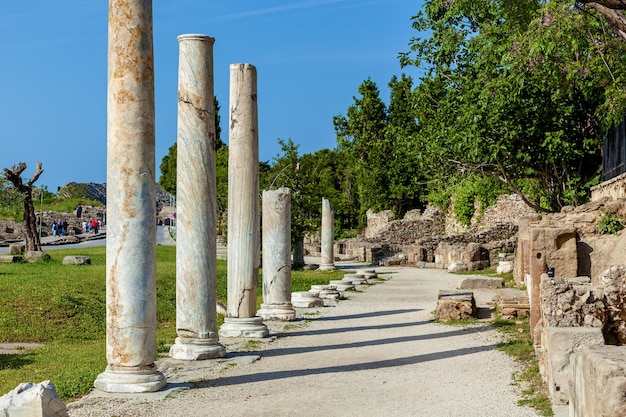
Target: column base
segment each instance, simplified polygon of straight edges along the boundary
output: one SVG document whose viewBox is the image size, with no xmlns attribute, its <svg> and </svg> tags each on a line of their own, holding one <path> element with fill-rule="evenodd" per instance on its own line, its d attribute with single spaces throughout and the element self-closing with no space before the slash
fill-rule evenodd
<svg viewBox="0 0 626 417">
<path fill-rule="evenodd" d="M 224 318 L 224 322 L 219 331 L 219 335 L 222 337 L 233 337 L 256 338 L 263 338 L 269 336 L 269 331 L 263 323 L 263 319 L 257 316 L 250 318 L 238 318 L 228 317 Z"/>
<path fill-rule="evenodd" d="M 159 390 L 165 386 L 167 382 L 165 377 L 162 373 L 158 371 L 156 365 L 153 364 L 148 366 L 134 367 L 121 367 L 109 365 L 103 373 L 99 374 L 94 382 L 94 387 L 105 392 L 118 393 L 137 393 L 154 392 Z"/>
<path fill-rule="evenodd" d="M 261 307 L 257 313 L 257 316 L 259 316 L 265 321 L 269 321 L 273 320 L 278 321 L 292 321 L 296 320 L 296 312 L 291 303 L 287 303 L 283 304 L 261 304 Z"/>
<path fill-rule="evenodd" d="M 318 269 L 322 271 L 330 271 L 335 269 L 335 268 L 334 264 L 321 264 Z"/>
<path fill-rule="evenodd" d="M 225 357 L 226 353 L 225 347 L 218 343 L 216 339 L 185 338 L 177 337 L 174 345 L 171 346 L 170 351 L 170 357 L 181 360 L 205 360 Z"/>
</svg>

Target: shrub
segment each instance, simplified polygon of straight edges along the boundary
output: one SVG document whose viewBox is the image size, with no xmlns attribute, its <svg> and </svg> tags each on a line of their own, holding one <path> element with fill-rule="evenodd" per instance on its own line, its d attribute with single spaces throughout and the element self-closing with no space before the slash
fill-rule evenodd
<svg viewBox="0 0 626 417">
<path fill-rule="evenodd" d="M 601 217 L 599 225 L 599 231 L 601 235 L 608 234 L 616 234 L 625 227 L 624 226 L 622 219 L 613 214 L 606 214 Z"/>
</svg>

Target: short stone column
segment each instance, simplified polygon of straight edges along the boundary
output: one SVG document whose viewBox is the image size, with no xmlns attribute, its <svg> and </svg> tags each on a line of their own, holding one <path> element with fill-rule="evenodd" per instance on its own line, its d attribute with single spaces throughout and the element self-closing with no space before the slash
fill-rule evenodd
<svg viewBox="0 0 626 417">
<path fill-rule="evenodd" d="M 330 201 L 323 197 L 322 202 L 321 238 L 321 263 L 319 269 L 322 270 L 335 270 L 334 263 L 334 213 Z"/>
<path fill-rule="evenodd" d="M 229 337 L 266 337 L 269 333 L 267 328 L 263 323 L 261 317 L 255 316 L 260 255 L 259 171 L 258 136 L 257 84 L 256 68 L 249 64 L 231 64 L 230 69 L 230 101 L 228 187 L 228 234 L 227 255 L 228 263 L 227 316 L 219 332 L 220 336 Z"/>
<path fill-rule="evenodd" d="M 289 188 L 281 188 L 276 190 L 264 190 L 262 196 L 263 209 L 262 214 L 262 224 L 263 272 L 262 276 L 263 284 L 263 303 L 257 314 L 265 320 L 292 321 L 296 319 L 296 312 L 291 303 L 291 258 L 290 254 L 291 240 L 291 194 Z"/>
<path fill-rule="evenodd" d="M 179 46 L 177 167 L 177 231 L 176 254 L 176 325 L 178 337 L 170 350 L 170 356 L 176 359 L 189 360 L 211 359 L 225 356 L 225 349 L 219 342 L 216 319 L 216 201 L 216 161 L 215 148 L 216 134 L 214 101 L 213 52 L 214 38 L 204 35 L 191 34 L 178 36 Z"/>
<path fill-rule="evenodd" d="M 106 259 L 106 351 L 108 366 L 95 380 L 94 387 L 103 391 L 132 393 L 157 391 L 167 383 L 163 374 L 158 372 L 154 363 L 156 359 L 156 227 L 154 80 L 153 63 L 152 0 L 110 0 L 108 23 L 108 88 L 107 111 L 107 209 L 108 213 Z"/>
</svg>

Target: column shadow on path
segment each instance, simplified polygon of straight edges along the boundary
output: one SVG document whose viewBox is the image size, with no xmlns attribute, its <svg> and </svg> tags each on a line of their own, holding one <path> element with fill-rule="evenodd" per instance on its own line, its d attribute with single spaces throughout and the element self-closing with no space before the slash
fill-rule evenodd
<svg viewBox="0 0 626 417">
<path fill-rule="evenodd" d="M 306 320 L 317 321 L 333 321 L 350 319 L 367 318 L 383 316 L 398 314 L 404 314 L 406 313 L 423 311 L 423 309 L 399 309 L 397 310 L 387 310 L 362 313 L 346 315 L 321 317 L 317 318 L 313 316 L 307 316 Z"/>
<path fill-rule="evenodd" d="M 478 353 L 495 349 L 495 345 L 486 345 L 476 347 L 459 349 L 455 350 L 425 354 L 393 359 L 338 366 L 304 369 L 267 372 L 245 375 L 220 378 L 210 381 L 199 382 L 198 387 L 214 387 L 236 385 L 258 382 L 313 375 L 369 370 L 382 369 L 416 364 L 448 358 Z"/>
<path fill-rule="evenodd" d="M 330 350 L 345 349 L 383 345 L 397 343 L 413 342 L 427 340 L 442 338 L 452 337 L 494 330 L 491 326 L 486 325 L 478 327 L 467 328 L 439 333 L 432 333 L 424 335 L 414 335 L 374 340 L 370 339 L 364 341 L 331 345 L 324 345 L 286 348 L 270 349 L 253 352 L 263 357 L 280 356 Z"/>
<path fill-rule="evenodd" d="M 316 335 L 320 335 L 346 332 L 353 331 L 376 330 L 391 329 L 417 326 L 427 324 L 432 322 L 432 320 L 424 321 L 404 323 L 397 323 L 377 325 L 334 328 L 318 330 L 306 330 L 290 332 L 281 332 L 276 335 L 279 337 L 286 337 Z"/>
</svg>

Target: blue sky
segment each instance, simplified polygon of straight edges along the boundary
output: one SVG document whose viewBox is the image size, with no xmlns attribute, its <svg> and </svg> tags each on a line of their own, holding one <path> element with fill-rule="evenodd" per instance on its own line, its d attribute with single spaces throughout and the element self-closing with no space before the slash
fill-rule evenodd
<svg viewBox="0 0 626 417">
<path fill-rule="evenodd" d="M 400 69 L 397 53 L 407 50 L 410 38 L 418 34 L 411 27 L 411 17 L 421 8 L 421 1 L 399 0 L 326 0 L 258 1 L 159 0 L 153 2 L 155 74 L 157 179 L 159 162 L 176 139 L 178 34 L 201 33 L 215 37 L 214 56 L 215 92 L 220 104 L 222 139 L 227 143 L 229 64 L 250 63 L 256 66 L 258 74 L 259 146 L 260 159 L 270 161 L 281 151 L 276 139 L 292 139 L 304 154 L 337 146 L 331 118 L 335 115 L 344 114 L 356 95 L 359 84 L 369 77 L 378 84 L 383 101 L 388 102 L 387 84 L 392 76 L 404 72 L 417 78 L 416 68 Z M 35 161 L 43 161 L 44 173 L 36 185 L 47 185 L 52 192 L 68 182 L 106 182 L 107 0 L 19 1 L 0 0 L 0 169 L 25 161 L 28 165 L 27 178 L 34 172 Z"/>
</svg>

